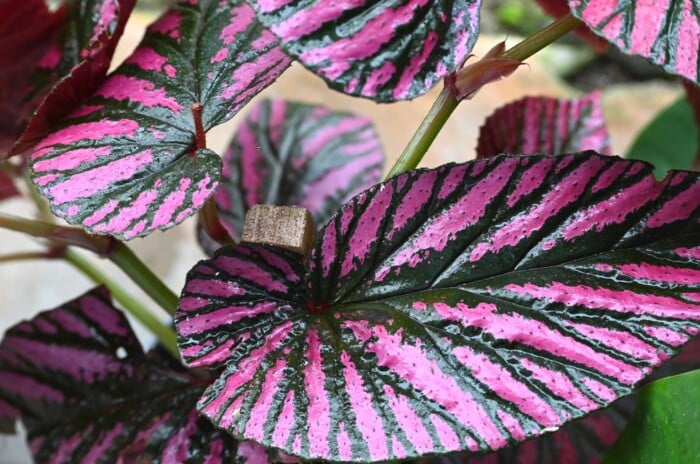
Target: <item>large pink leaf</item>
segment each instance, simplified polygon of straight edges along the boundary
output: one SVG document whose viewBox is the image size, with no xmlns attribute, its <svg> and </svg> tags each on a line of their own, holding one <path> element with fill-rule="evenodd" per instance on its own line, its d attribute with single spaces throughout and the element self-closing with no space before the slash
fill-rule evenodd
<svg viewBox="0 0 700 464">
<path fill-rule="evenodd" d="M 606 154 L 610 153 L 609 139 L 604 120 L 599 92 L 594 92 L 578 99 L 569 100 L 545 97 L 526 97 L 501 107 L 489 116 L 481 128 L 477 148 L 477 157 L 487 157 L 504 153 L 513 154 L 535 154 L 539 153 L 556 154 L 590 150 Z"/>
<path fill-rule="evenodd" d="M 207 382 L 207 375 L 169 367 L 154 353 L 144 354 L 125 317 L 111 305 L 106 290 L 98 288 L 53 310 L 42 313 L 30 321 L 22 322 L 9 330 L 0 346 L 0 423 L 20 416 L 27 430 L 30 447 L 36 462 L 67 463 L 83 462 L 88 463 L 140 462 L 180 464 L 184 462 L 212 464 L 234 462 L 264 464 L 268 457 L 260 446 L 248 443 L 237 443 L 227 435 L 216 430 L 194 410 L 194 404 Z"/>
<path fill-rule="evenodd" d="M 247 0 L 256 8 L 259 18 L 281 41 L 284 50 L 326 81 L 333 88 L 345 93 L 384 102 L 414 98 L 430 90 L 441 78 L 458 69 L 466 59 L 478 35 L 481 0 L 346 0 L 329 2 L 325 0 L 299 0 L 283 1 Z"/>
<path fill-rule="evenodd" d="M 291 62 L 277 47 L 277 40 L 258 23 L 252 10 L 242 0 L 191 2 L 183 0 L 150 26 L 143 41 L 131 57 L 113 73 L 93 95 L 56 128 L 54 132 L 40 142 L 31 156 L 31 176 L 43 195 L 47 197 L 55 214 L 73 224 L 80 224 L 89 231 L 128 239 L 171 227 L 196 212 L 217 187 L 221 168 L 221 159 L 205 146 L 204 131 L 230 118 L 254 95 L 272 82 Z"/>
<path fill-rule="evenodd" d="M 697 83 L 700 83 L 700 58 L 698 54 L 700 46 L 700 2 L 696 0 L 668 0 L 662 1 L 640 0 L 631 1 L 615 0 L 567 0 L 573 15 L 585 22 L 593 31 L 602 36 L 625 52 L 642 56 L 661 66 L 669 72 L 683 76 Z"/>
<path fill-rule="evenodd" d="M 655 181 L 649 164 L 590 153 L 558 156 L 500 157 L 399 175 L 356 196 L 325 226 L 308 260 L 278 249 L 255 246 L 223 247 L 211 260 L 201 262 L 189 273 L 175 320 L 183 360 L 191 366 L 227 366 L 217 381 L 205 391 L 197 406 L 202 413 L 240 439 L 251 439 L 303 458 L 348 461 L 379 461 L 462 450 L 491 451 L 545 433 L 627 395 L 655 366 L 672 355 L 700 328 L 700 180 L 695 173 L 675 172 L 662 182 Z"/>
<path fill-rule="evenodd" d="M 10 123 L 13 127 L 0 129 L 8 142 L 5 148 L 14 142 L 10 154 L 19 153 L 29 148 L 48 132 L 50 126 L 74 108 L 102 82 L 109 66 L 115 48 L 134 5 L 135 0 L 82 0 L 70 2 L 62 9 L 49 17 L 43 0 L 26 2 L 13 0 L 0 5 L 0 15 L 10 18 L 0 26 L 13 32 L 15 36 L 6 47 L 13 47 L 14 54 L 18 54 L 8 66 L 0 66 L 0 107 L 4 116 L 3 124 Z M 38 34 L 40 39 L 26 41 L 27 35 Z M 14 141 L 21 133 L 21 140 Z"/>
<path fill-rule="evenodd" d="M 216 205 L 223 224 L 234 239 L 239 240 L 242 232 L 244 217 L 249 208 L 257 204 L 293 205 L 308 208 L 317 227 L 323 226 L 337 209 L 358 193 L 381 180 L 384 157 L 378 136 L 370 120 L 364 117 L 309 104 L 265 100 L 253 108 L 239 128 L 223 158 L 224 164 L 222 181 L 215 195 Z M 218 247 L 201 230 L 200 242 L 210 253 Z"/>
</svg>

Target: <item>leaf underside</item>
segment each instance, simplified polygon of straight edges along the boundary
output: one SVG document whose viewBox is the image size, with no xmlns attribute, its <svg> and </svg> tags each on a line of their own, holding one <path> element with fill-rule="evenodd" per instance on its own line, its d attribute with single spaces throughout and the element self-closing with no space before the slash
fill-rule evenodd
<svg viewBox="0 0 700 464">
<path fill-rule="evenodd" d="M 573 30 L 573 32 L 586 42 L 591 47 L 598 52 L 603 52 L 608 46 L 608 42 L 594 33 L 585 25 L 580 25 Z M 536 0 L 537 4 L 549 15 L 557 19 L 571 13 L 567 0 Z"/>
<path fill-rule="evenodd" d="M 55 214 L 73 224 L 79 224 L 91 232 L 112 235 L 125 239 L 146 235 L 155 230 L 169 228 L 193 214 L 215 190 L 220 176 L 221 159 L 197 139 L 193 105 L 201 104 L 203 129 L 207 130 L 231 117 L 254 95 L 272 82 L 291 62 L 279 49 L 276 39 L 258 23 L 252 10 L 240 0 L 220 1 L 208 0 L 194 3 L 185 1 L 175 6 L 148 28 L 145 38 L 131 57 L 115 71 L 93 95 L 58 126 L 57 130 L 40 142 L 31 156 L 31 177 L 38 188 L 48 199 Z"/>
<path fill-rule="evenodd" d="M 224 155 L 222 181 L 214 196 L 221 222 L 236 241 L 240 239 L 246 212 L 256 204 L 300 206 L 309 210 L 317 227 L 323 226 L 334 212 L 358 193 L 381 180 L 384 157 L 378 135 L 369 119 L 344 112 L 337 112 L 321 106 L 275 100 L 264 100 L 253 108 L 239 127 L 229 148 Z M 210 254 L 218 247 L 200 227 L 199 241 Z"/>
<path fill-rule="evenodd" d="M 500 154 L 536 154 L 540 153 L 557 154 L 591 150 L 604 154 L 610 154 L 610 144 L 602 109 L 600 92 L 594 92 L 581 98 L 568 100 L 546 97 L 526 97 L 501 107 L 488 117 L 481 128 L 477 148 L 477 158 L 483 158 Z"/>
<path fill-rule="evenodd" d="M 31 452 L 36 462 L 68 463 L 82 462 L 97 463 L 132 462 L 175 463 L 227 463 L 237 459 L 241 462 L 267 462 L 265 450 L 255 444 L 235 442 L 230 436 L 215 429 L 193 409 L 208 377 L 169 368 L 153 354 L 144 354 L 125 317 L 110 304 L 107 290 L 98 288 L 54 310 L 43 312 L 30 321 L 22 322 L 9 330 L 0 346 L 0 419 L 4 422 L 20 415 L 27 430 Z"/>
<path fill-rule="evenodd" d="M 322 0 L 296 0 L 280 2 L 248 0 L 256 9 L 259 18 L 281 41 L 283 49 L 309 69 L 324 79 L 330 87 L 345 93 L 384 102 L 415 98 L 430 90 L 441 78 L 455 71 L 464 63 L 479 33 L 479 15 L 481 0 L 348 0 L 331 2 Z"/>
<path fill-rule="evenodd" d="M 698 84 L 700 77 L 700 57 L 698 53 L 700 46 L 698 39 L 700 32 L 700 0 L 636 1 L 610 0 L 567 0 L 573 15 L 583 21 L 594 31 L 625 52 L 642 56 L 661 66 L 668 72 L 683 76 Z"/>
<path fill-rule="evenodd" d="M 561 156 L 500 157 L 402 174 L 355 197 L 325 226 L 308 260 L 278 249 L 255 246 L 223 247 L 211 260 L 201 262 L 189 273 L 175 320 L 183 360 L 191 366 L 226 366 L 220 378 L 204 392 L 197 407 L 208 418 L 240 439 L 250 439 L 303 458 L 342 461 L 379 461 L 463 450 L 493 451 L 551 430 L 627 395 L 657 364 L 671 356 L 700 328 L 700 181 L 695 173 L 675 172 L 658 184 L 645 163 L 588 153 Z"/>
</svg>

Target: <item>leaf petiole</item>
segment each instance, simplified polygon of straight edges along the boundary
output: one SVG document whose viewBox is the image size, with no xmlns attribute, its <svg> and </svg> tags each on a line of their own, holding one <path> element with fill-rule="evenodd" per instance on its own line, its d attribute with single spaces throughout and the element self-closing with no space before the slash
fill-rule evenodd
<svg viewBox="0 0 700 464">
<path fill-rule="evenodd" d="M 451 93 L 448 88 L 444 87 L 412 138 L 385 178 L 388 179 L 406 171 L 416 168 L 450 116 L 460 103 Z M 551 23 L 546 27 L 525 39 L 500 55 L 501 58 L 522 61 L 531 56 L 581 24 L 579 20 L 569 14 Z"/>
</svg>

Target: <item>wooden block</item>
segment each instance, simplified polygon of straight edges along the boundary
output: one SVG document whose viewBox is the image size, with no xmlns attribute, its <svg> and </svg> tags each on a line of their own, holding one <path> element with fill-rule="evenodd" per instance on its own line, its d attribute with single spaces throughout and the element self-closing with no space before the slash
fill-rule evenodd
<svg viewBox="0 0 700 464">
<path fill-rule="evenodd" d="M 282 247 L 301 254 L 306 257 L 310 251 L 315 239 L 315 227 L 310 214 L 305 208 L 268 205 L 255 205 L 246 214 L 241 241 L 241 243 L 272 245 Z"/>
</svg>

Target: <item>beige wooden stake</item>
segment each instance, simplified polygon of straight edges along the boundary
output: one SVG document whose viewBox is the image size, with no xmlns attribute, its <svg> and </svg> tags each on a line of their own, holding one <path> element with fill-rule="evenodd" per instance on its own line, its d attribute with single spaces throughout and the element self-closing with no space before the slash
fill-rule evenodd
<svg viewBox="0 0 700 464">
<path fill-rule="evenodd" d="M 267 205 L 255 205 L 246 214 L 241 243 L 272 245 L 282 247 L 301 254 L 306 257 L 310 253 L 311 247 L 315 239 L 315 227 L 310 214 L 305 208 Z"/>
</svg>

